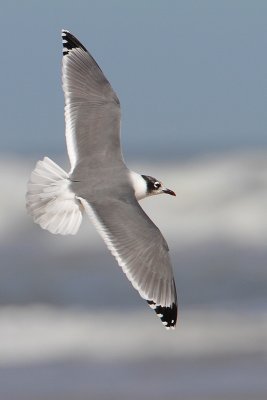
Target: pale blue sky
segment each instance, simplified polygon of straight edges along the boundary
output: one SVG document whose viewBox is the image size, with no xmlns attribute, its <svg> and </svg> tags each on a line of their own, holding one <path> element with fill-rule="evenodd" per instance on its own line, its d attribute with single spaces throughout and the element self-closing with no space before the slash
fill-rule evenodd
<svg viewBox="0 0 267 400">
<path fill-rule="evenodd" d="M 122 0 L 30 1 L 10 0 L 1 4 L 0 24 L 1 40 L 1 72 L 0 79 L 1 97 L 1 153 L 42 155 L 65 152 L 63 108 L 63 96 L 61 88 L 61 44 L 60 31 L 62 27 L 73 32 L 96 58 L 121 100 L 123 114 L 122 141 L 126 156 L 161 154 L 163 158 L 174 158 L 208 152 L 267 146 L 267 1 L 227 0 L 178 1 L 145 0 L 126 1 Z"/>
</svg>

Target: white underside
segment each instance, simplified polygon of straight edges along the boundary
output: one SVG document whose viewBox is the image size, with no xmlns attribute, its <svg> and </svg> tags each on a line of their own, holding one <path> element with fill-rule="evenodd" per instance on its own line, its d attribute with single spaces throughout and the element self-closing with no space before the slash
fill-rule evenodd
<svg viewBox="0 0 267 400">
<path fill-rule="evenodd" d="M 27 208 L 36 223 L 52 233 L 65 235 L 70 234 L 76 234 L 81 223 L 83 209 L 88 214 L 111 252 L 134 287 L 139 293 L 141 297 L 147 300 L 154 297 L 149 293 L 154 291 L 153 284 L 153 279 L 147 286 L 146 281 L 140 284 L 140 280 L 136 279 L 128 262 L 128 258 L 122 257 L 114 239 L 110 233 L 108 227 L 104 226 L 101 222 L 91 206 L 86 200 L 76 196 L 71 190 L 68 174 L 50 159 L 46 157 L 41 161 L 38 161 L 28 184 L 28 191 L 26 196 L 27 202 Z M 146 197 L 146 182 L 140 175 L 131 171 L 131 177 L 137 200 Z M 156 303 L 150 305 L 154 310 L 158 304 L 165 306 L 165 298 L 161 304 Z M 163 320 L 165 326 L 168 323 Z M 167 285 L 163 292 L 166 292 Z"/>
</svg>

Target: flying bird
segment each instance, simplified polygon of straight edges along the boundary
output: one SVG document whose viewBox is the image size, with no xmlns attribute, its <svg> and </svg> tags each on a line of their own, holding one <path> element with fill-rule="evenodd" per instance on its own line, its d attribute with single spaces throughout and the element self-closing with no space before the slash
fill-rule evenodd
<svg viewBox="0 0 267 400">
<path fill-rule="evenodd" d="M 111 252 L 134 287 L 161 319 L 163 324 L 167 329 L 175 327 L 177 319 L 177 299 L 175 283 L 167 244 L 160 231 L 139 205 L 139 200 L 149 196 L 164 193 L 175 196 L 173 191 L 165 187 L 161 181 L 150 176 L 137 174 L 126 167 L 121 151 L 120 140 L 120 125 L 121 115 L 119 99 L 93 57 L 74 35 L 66 30 L 62 30 L 63 53 L 62 68 L 62 78 L 65 101 L 65 131 L 68 155 L 70 160 L 71 168 L 68 174 L 47 156 L 37 162 L 29 180 L 26 197 L 26 205 L 35 222 L 52 233 L 65 235 L 76 234 L 81 223 L 83 212 L 87 213 Z"/>
</svg>

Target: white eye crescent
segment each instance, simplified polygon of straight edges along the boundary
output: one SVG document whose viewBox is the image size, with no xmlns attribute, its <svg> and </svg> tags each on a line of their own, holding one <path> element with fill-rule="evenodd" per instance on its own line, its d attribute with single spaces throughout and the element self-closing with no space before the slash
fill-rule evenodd
<svg viewBox="0 0 267 400">
<path fill-rule="evenodd" d="M 161 187 L 161 183 L 157 181 L 154 183 L 154 188 L 157 189 L 159 189 Z"/>
</svg>

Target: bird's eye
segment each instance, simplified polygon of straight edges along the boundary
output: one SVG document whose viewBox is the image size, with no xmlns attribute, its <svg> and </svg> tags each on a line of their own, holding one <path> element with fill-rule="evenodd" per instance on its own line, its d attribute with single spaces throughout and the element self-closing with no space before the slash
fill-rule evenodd
<svg viewBox="0 0 267 400">
<path fill-rule="evenodd" d="M 160 182 L 155 182 L 154 184 L 154 188 L 157 189 L 159 189 L 161 186 Z"/>
</svg>

